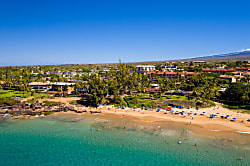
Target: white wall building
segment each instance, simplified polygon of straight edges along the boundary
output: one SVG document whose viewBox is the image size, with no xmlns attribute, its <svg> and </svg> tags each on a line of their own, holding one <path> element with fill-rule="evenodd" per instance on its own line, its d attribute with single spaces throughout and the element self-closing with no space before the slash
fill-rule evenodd
<svg viewBox="0 0 250 166">
<path fill-rule="evenodd" d="M 155 70 L 155 66 L 151 65 L 139 65 L 137 66 L 136 67 L 136 71 L 139 72 L 146 72 L 144 71 L 149 72 L 150 72 Z"/>
</svg>

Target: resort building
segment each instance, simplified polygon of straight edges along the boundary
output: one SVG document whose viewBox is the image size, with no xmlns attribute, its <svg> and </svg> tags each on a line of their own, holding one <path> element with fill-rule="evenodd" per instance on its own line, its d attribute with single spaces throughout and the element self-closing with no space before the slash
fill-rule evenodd
<svg viewBox="0 0 250 166">
<path fill-rule="evenodd" d="M 64 92 L 68 94 L 70 94 L 74 91 L 74 87 L 75 83 L 69 83 L 61 82 L 58 82 L 50 84 L 52 85 L 52 91 L 57 91 Z"/>
<path fill-rule="evenodd" d="M 161 78 L 165 77 L 169 79 L 175 79 L 180 78 L 182 77 L 187 78 L 194 75 L 198 75 L 201 73 L 187 72 L 178 72 L 180 73 L 176 72 L 149 72 L 147 73 L 148 77 L 154 78 L 157 77 L 161 77 Z"/>
<path fill-rule="evenodd" d="M 219 78 L 229 80 L 231 84 L 232 83 L 233 83 L 237 81 L 235 77 L 233 76 L 224 75 L 220 75 Z"/>
<path fill-rule="evenodd" d="M 246 72 L 250 71 L 250 67 L 236 67 L 236 71 L 242 72 Z"/>
<path fill-rule="evenodd" d="M 30 85 L 28 86 L 31 86 L 32 90 L 45 91 L 49 91 L 47 90 L 51 89 L 51 84 L 48 82 L 32 82 L 28 84 Z"/>
<path fill-rule="evenodd" d="M 178 71 L 176 70 L 180 71 L 183 71 L 184 69 L 177 68 L 179 67 L 177 66 L 169 65 L 171 66 L 161 66 L 163 72 L 167 72 Z"/>
<path fill-rule="evenodd" d="M 139 65 L 137 66 L 136 67 L 136 72 L 141 73 L 147 72 L 151 72 L 155 70 L 155 66 L 151 65 Z"/>
<path fill-rule="evenodd" d="M 217 73 L 222 75 L 226 75 L 225 74 L 230 72 L 234 72 L 237 71 L 233 68 L 229 69 L 202 69 L 202 72 L 205 73 Z"/>
</svg>

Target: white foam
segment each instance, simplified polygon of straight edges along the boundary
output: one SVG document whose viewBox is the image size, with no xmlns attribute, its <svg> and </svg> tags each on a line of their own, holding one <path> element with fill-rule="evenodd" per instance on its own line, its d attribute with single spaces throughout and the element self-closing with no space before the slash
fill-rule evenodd
<svg viewBox="0 0 250 166">
<path fill-rule="evenodd" d="M 250 132 L 246 132 L 238 131 L 234 131 L 236 132 L 246 134 L 250 134 Z"/>
</svg>

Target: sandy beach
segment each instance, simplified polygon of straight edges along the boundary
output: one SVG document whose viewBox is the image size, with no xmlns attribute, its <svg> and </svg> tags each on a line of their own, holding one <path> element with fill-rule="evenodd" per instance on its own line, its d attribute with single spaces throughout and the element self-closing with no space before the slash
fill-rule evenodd
<svg viewBox="0 0 250 166">
<path fill-rule="evenodd" d="M 163 110 L 157 113 L 155 109 L 150 111 L 146 110 L 142 110 L 138 108 L 137 109 L 127 108 L 123 109 L 119 108 L 116 108 L 112 106 L 101 106 L 97 108 L 93 108 L 80 106 L 73 106 L 78 110 L 86 110 L 87 112 L 92 111 L 102 111 L 101 116 L 104 116 L 108 114 L 133 117 L 143 121 L 157 122 L 162 121 L 174 122 L 185 123 L 186 125 L 195 126 L 197 125 L 209 131 L 233 131 L 241 133 L 250 134 L 250 122 L 247 121 L 247 119 L 250 119 L 250 114 L 244 114 L 224 108 L 218 103 L 216 103 L 216 107 L 206 108 L 202 108 L 198 110 L 194 108 L 186 109 L 182 109 L 172 108 L 176 111 L 185 111 L 186 113 L 182 115 L 180 114 L 174 114 L 170 113 L 164 114 Z M 49 99 L 52 101 L 56 101 L 66 103 L 64 104 L 69 105 L 69 101 L 78 100 L 81 98 L 73 97 L 75 98 L 61 98 Z M 215 114 L 219 112 L 218 116 L 211 119 L 208 117 L 212 114 Z M 221 119 L 222 114 L 224 116 L 229 115 L 230 117 L 226 119 Z M 237 118 L 235 121 L 231 121 L 233 117 Z M 67 112 L 67 114 L 76 114 L 71 112 Z M 193 111 L 191 115 L 186 114 L 191 112 L 190 111 Z M 62 114 L 66 114 L 63 111 Z M 81 113 L 77 115 L 85 114 Z M 199 115 L 203 113 L 205 115 Z M 193 114 L 197 113 L 197 115 Z"/>
</svg>

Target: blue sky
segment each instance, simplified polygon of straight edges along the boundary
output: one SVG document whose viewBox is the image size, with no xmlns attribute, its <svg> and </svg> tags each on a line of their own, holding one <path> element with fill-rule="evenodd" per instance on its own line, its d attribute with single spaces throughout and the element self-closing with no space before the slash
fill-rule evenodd
<svg viewBox="0 0 250 166">
<path fill-rule="evenodd" d="M 164 60 L 186 58 L 232 52 L 250 48 L 250 0 L 239 0 L 235 1 L 225 0 L 156 0 L 149 1 L 145 0 L 78 0 L 21 0 L 0 0 L 0 65 L 22 65 L 45 64 L 96 63 L 101 63 L 118 62 L 120 58 L 123 62 L 143 61 Z"/>
</svg>

